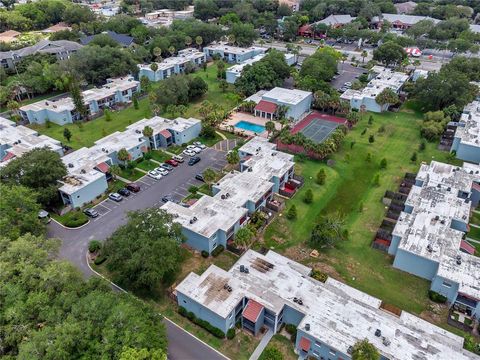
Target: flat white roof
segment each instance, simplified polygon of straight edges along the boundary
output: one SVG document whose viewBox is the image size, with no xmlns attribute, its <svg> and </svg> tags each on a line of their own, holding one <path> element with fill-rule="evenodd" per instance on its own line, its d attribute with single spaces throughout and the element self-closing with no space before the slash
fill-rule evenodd
<svg viewBox="0 0 480 360">
<path fill-rule="evenodd" d="M 166 70 L 172 68 L 176 65 L 184 64 L 188 62 L 192 62 L 199 58 L 204 58 L 206 55 L 202 52 L 200 52 L 196 49 L 192 48 L 188 48 L 178 52 L 178 56 L 166 58 L 161 62 L 156 64 L 159 66 L 157 71 Z M 149 70 L 152 71 L 150 67 L 152 64 L 138 64 L 139 69 Z"/>
<path fill-rule="evenodd" d="M 9 146 L 4 150 L 8 153 L 18 157 L 35 148 L 40 148 L 47 147 L 54 151 L 59 151 L 62 149 L 61 142 L 45 135 L 39 135 L 36 131 L 21 125 L 17 125 L 13 122 L 0 116 L 0 145 L 5 145 Z M 0 159 L 1 164 L 4 165 L 9 161 L 3 161 Z"/>
<path fill-rule="evenodd" d="M 188 208 L 187 208 L 173 202 L 168 202 L 160 207 L 176 217 L 174 221 L 180 223 L 183 227 L 208 238 L 212 236 L 220 229 L 227 232 L 244 216 L 247 214 L 247 209 L 234 205 L 227 199 L 223 200 L 219 197 L 212 197 L 205 195 Z"/>
<path fill-rule="evenodd" d="M 411 213 L 402 212 L 393 231 L 393 235 L 401 237 L 398 248 L 433 261 L 439 263 L 439 275 L 463 285 L 464 293 L 480 299 L 480 263 L 476 261 L 467 261 L 461 266 L 456 266 L 456 260 L 459 255 L 463 259 L 467 259 L 471 256 L 459 250 L 464 232 L 453 229 L 451 223 L 457 221 L 468 224 L 472 202 L 467 199 L 472 190 L 473 182 L 480 182 L 480 166 L 466 163 L 461 167 L 433 161 L 429 164 L 422 164 L 416 178 L 416 180 L 424 183 L 420 186 L 413 186 L 404 205 L 414 208 Z"/>
<path fill-rule="evenodd" d="M 464 144 L 479 148 L 480 146 L 480 101 L 474 101 L 466 106 L 463 113 L 461 117 L 460 124 L 457 128 L 455 133 L 455 137 L 460 138 L 460 142 Z"/>
<path fill-rule="evenodd" d="M 163 130 L 168 129 L 178 132 L 182 132 L 201 122 L 202 121 L 195 118 L 190 118 L 186 119 L 181 117 L 179 117 L 173 120 L 157 116 L 148 119 L 145 118 L 127 127 L 130 130 L 135 131 L 140 134 L 147 125 L 153 129 L 154 134 L 158 133 Z"/>
<path fill-rule="evenodd" d="M 360 100 L 364 98 L 373 98 L 373 99 L 385 89 L 390 87 L 396 94 L 407 80 L 408 80 L 409 76 L 403 73 L 384 68 L 376 65 L 372 70 L 372 72 L 377 75 L 369 82 L 365 88 L 359 90 L 347 89 L 340 97 L 345 100 L 356 99 Z"/>
<path fill-rule="evenodd" d="M 223 43 L 219 43 L 217 44 L 211 44 L 207 46 L 204 47 L 204 49 L 216 51 L 221 51 L 234 54 L 238 54 L 236 55 L 247 53 L 253 51 L 265 53 L 267 49 L 263 48 L 254 46 L 244 48 L 242 47 L 231 46 Z"/>
<path fill-rule="evenodd" d="M 278 315 L 285 305 L 305 314 L 299 325 L 302 330 L 333 348 L 346 354 L 349 347 L 354 345 L 357 341 L 367 338 L 382 354 L 392 360 L 421 359 L 454 359 L 459 360 L 479 358 L 463 349 L 463 338 L 438 327 L 408 313 L 404 312 L 398 317 L 379 308 L 382 301 L 331 278 L 325 284 L 310 277 L 310 268 L 271 251 L 263 255 L 249 249 L 228 272 L 212 264 L 201 276 L 191 272 L 175 289 L 196 301 L 223 318 L 227 318 L 243 298 L 252 299 Z M 382 338 L 374 335 L 378 328 L 390 344 L 386 346 Z M 240 264 L 249 268 L 249 273 L 240 272 Z M 226 283 L 232 288 L 231 292 L 223 288 Z M 303 305 L 293 301 L 294 298 L 302 299 Z M 305 329 L 306 324 L 310 324 L 310 331 Z"/>
<path fill-rule="evenodd" d="M 262 95 L 264 96 L 261 97 L 265 100 L 274 99 L 282 103 L 289 105 L 295 105 L 299 103 L 313 94 L 310 92 L 297 89 L 289 89 L 278 87 L 276 87 Z"/>
</svg>

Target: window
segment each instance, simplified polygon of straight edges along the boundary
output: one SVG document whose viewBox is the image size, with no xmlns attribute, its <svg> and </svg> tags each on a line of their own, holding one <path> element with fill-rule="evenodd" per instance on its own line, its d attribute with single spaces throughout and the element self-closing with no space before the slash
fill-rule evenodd
<svg viewBox="0 0 480 360">
<path fill-rule="evenodd" d="M 336 356 L 336 351 L 332 349 L 329 349 L 329 355 L 334 356 Z"/>
<path fill-rule="evenodd" d="M 319 347 L 320 348 L 322 344 L 320 342 L 316 341 L 315 342 L 315 346 Z"/>
<path fill-rule="evenodd" d="M 313 351 L 313 356 L 317 357 L 315 358 L 320 358 L 320 353 L 316 351 Z"/>
<path fill-rule="evenodd" d="M 451 288 L 452 285 L 451 284 L 444 281 L 442 284 L 442 286 L 449 288 Z"/>
<path fill-rule="evenodd" d="M 187 303 L 186 300 L 182 300 L 184 301 L 182 302 L 186 304 Z"/>
</svg>

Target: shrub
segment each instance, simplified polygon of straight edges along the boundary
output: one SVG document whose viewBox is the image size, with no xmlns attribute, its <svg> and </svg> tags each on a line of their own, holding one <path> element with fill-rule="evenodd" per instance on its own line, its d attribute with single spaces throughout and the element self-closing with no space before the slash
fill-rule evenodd
<svg viewBox="0 0 480 360">
<path fill-rule="evenodd" d="M 101 249 L 101 242 L 97 240 L 93 240 L 91 241 L 90 241 L 88 249 L 90 253 L 92 253 L 96 252 Z"/>
<path fill-rule="evenodd" d="M 287 332 L 291 335 L 291 341 L 294 342 L 296 341 L 297 332 L 297 328 L 293 325 L 291 324 L 287 324 L 285 328 Z"/>
<path fill-rule="evenodd" d="M 368 139 L 369 143 L 374 143 L 375 139 L 374 135 L 372 134 L 371 134 Z"/>
<path fill-rule="evenodd" d="M 382 124 L 379 128 L 378 131 L 378 133 L 384 133 L 386 129 L 385 127 L 386 126 Z"/>
<path fill-rule="evenodd" d="M 192 312 L 188 312 L 187 311 L 186 316 L 190 321 L 194 321 L 196 318 L 195 314 Z"/>
<path fill-rule="evenodd" d="M 209 257 L 209 253 L 207 251 L 203 250 L 201 252 L 202 257 L 207 258 Z"/>
<path fill-rule="evenodd" d="M 304 196 L 304 202 L 308 204 L 311 204 L 313 201 L 313 193 L 311 189 L 307 189 L 307 190 Z"/>
<path fill-rule="evenodd" d="M 445 303 L 447 300 L 448 299 L 444 296 L 432 290 L 429 290 L 428 293 L 429 298 L 434 302 L 439 303 Z"/>
<path fill-rule="evenodd" d="M 224 246 L 222 245 L 217 246 L 212 252 L 211 255 L 215 257 L 219 255 L 220 253 L 224 251 Z"/>
<path fill-rule="evenodd" d="M 367 128 L 365 128 L 361 133 L 362 136 L 366 134 L 367 130 Z"/>
<path fill-rule="evenodd" d="M 74 228 L 81 226 L 88 222 L 88 217 L 82 212 L 78 210 L 76 211 L 70 211 L 72 212 L 66 214 L 63 223 L 63 225 L 67 227 Z"/>
<path fill-rule="evenodd" d="M 287 212 L 286 217 L 291 220 L 293 220 L 297 218 L 297 210 L 295 205 L 292 205 Z"/>
<path fill-rule="evenodd" d="M 325 183 L 326 178 L 326 174 L 324 169 L 320 169 L 317 174 L 316 176 L 316 180 L 317 184 L 322 185 L 326 184 Z"/>
<path fill-rule="evenodd" d="M 424 151 L 426 148 L 426 143 L 423 141 L 422 141 L 419 146 L 419 151 Z"/>
<path fill-rule="evenodd" d="M 414 152 L 411 157 L 411 159 L 410 157 L 411 162 L 416 162 L 417 160 L 417 154 L 418 153 Z"/>
<path fill-rule="evenodd" d="M 96 265 L 100 265 L 106 261 L 107 259 L 106 257 L 101 255 L 102 256 L 97 256 L 94 261 L 95 266 Z"/>
<path fill-rule="evenodd" d="M 236 331 L 235 333 L 235 328 L 230 328 L 227 332 L 227 339 L 231 340 L 232 339 L 235 337 Z"/>
<path fill-rule="evenodd" d="M 373 186 L 377 187 L 380 186 L 380 178 L 379 174 L 376 174 L 373 180 Z"/>
<path fill-rule="evenodd" d="M 186 317 L 187 315 L 187 311 L 184 307 L 180 306 L 178 309 L 178 313 L 182 316 Z"/>
<path fill-rule="evenodd" d="M 312 270 L 311 276 L 315 279 L 324 283 L 325 283 L 328 278 L 328 275 L 325 273 L 319 270 Z"/>
<path fill-rule="evenodd" d="M 152 152 L 150 151 L 145 153 L 144 153 L 143 157 L 145 160 L 149 160 L 152 159 Z"/>
<path fill-rule="evenodd" d="M 386 158 L 383 158 L 380 163 L 380 169 L 386 169 L 387 167 L 387 162 Z"/>
<path fill-rule="evenodd" d="M 265 349 L 262 353 L 259 358 L 259 360 L 283 360 L 284 358 L 282 352 L 278 349 L 270 345 L 265 348 Z"/>
<path fill-rule="evenodd" d="M 198 191 L 198 187 L 193 185 L 189 187 L 188 190 L 190 192 L 193 194 L 196 194 Z"/>
<path fill-rule="evenodd" d="M 372 115 L 370 115 L 368 120 L 368 124 L 371 125 L 372 125 L 374 120 Z"/>
</svg>

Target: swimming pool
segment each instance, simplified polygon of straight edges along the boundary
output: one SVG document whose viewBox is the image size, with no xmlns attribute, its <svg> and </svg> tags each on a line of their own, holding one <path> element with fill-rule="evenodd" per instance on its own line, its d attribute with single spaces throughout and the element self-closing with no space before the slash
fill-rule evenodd
<svg viewBox="0 0 480 360">
<path fill-rule="evenodd" d="M 235 124 L 235 127 L 241 129 L 251 131 L 255 133 L 259 134 L 265 131 L 265 127 L 261 125 L 251 123 L 247 121 L 240 121 Z"/>
</svg>

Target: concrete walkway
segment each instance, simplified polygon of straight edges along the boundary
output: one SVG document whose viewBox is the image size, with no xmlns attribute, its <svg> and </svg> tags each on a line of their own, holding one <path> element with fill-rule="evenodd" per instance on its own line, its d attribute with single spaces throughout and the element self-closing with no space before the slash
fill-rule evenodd
<svg viewBox="0 0 480 360">
<path fill-rule="evenodd" d="M 217 131 L 215 131 L 217 135 L 218 135 L 224 140 L 228 139 L 227 138 L 225 135 Z"/>
<path fill-rule="evenodd" d="M 117 175 L 115 175 L 115 178 L 124 182 L 128 184 L 132 182 L 132 181 L 129 180 L 125 178 L 121 177 Z"/>
<path fill-rule="evenodd" d="M 480 226 L 475 224 L 470 223 L 469 226 L 477 228 L 480 228 Z"/>
<path fill-rule="evenodd" d="M 467 241 L 476 243 L 480 244 L 480 241 L 478 240 L 473 239 L 468 237 L 466 237 L 466 239 Z"/>
<path fill-rule="evenodd" d="M 272 329 L 268 329 L 267 334 L 266 332 L 255 350 L 250 357 L 249 360 L 257 360 L 260 356 L 266 347 L 273 336 L 273 331 Z"/>
</svg>

